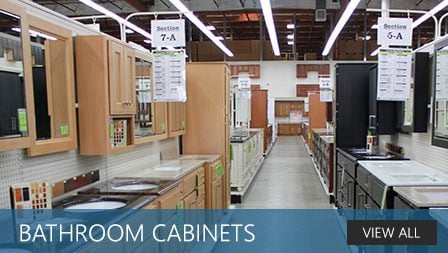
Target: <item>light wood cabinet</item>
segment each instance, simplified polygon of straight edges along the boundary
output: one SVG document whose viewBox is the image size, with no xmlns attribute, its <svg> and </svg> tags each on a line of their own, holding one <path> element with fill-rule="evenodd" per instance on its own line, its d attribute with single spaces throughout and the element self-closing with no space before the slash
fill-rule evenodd
<svg viewBox="0 0 448 253">
<path fill-rule="evenodd" d="M 168 138 L 167 123 L 167 102 L 155 102 L 153 96 L 154 84 L 152 76 L 152 59 L 149 54 L 144 53 L 137 51 L 135 54 L 135 75 L 134 86 L 136 103 L 135 126 L 135 144 L 141 144 Z"/>
<path fill-rule="evenodd" d="M 223 186 L 222 177 L 220 177 L 218 178 L 212 182 L 211 192 L 212 200 L 212 206 L 214 206 L 214 209 L 223 209 Z"/>
<path fill-rule="evenodd" d="M 77 129 L 75 107 L 75 97 L 73 43 L 72 32 L 64 28 L 57 25 L 30 15 L 28 17 L 30 29 L 36 31 L 38 35 L 32 35 L 31 39 L 34 43 L 29 46 L 34 54 L 39 54 L 42 58 L 32 66 L 33 77 L 34 103 L 34 128 L 33 136 L 36 140 L 34 145 L 28 149 L 28 155 L 33 156 L 72 150 L 77 148 Z"/>
<path fill-rule="evenodd" d="M 103 35 L 94 35 L 90 36 L 76 36 L 76 70 L 77 78 L 79 135 L 81 155 L 103 155 L 128 151 L 134 147 L 135 141 L 134 135 L 136 106 L 135 91 L 135 55 L 134 50 L 126 44 L 113 38 Z"/>
<path fill-rule="evenodd" d="M 206 192 L 205 204 L 207 209 L 222 209 L 223 205 L 223 200 L 224 192 L 222 188 L 218 189 L 214 186 L 220 184 L 216 181 L 220 181 L 222 187 L 222 177 L 223 179 L 225 169 L 221 161 L 217 161 L 213 163 L 206 165 L 206 177 L 205 194 Z"/>
<path fill-rule="evenodd" d="M 168 137 L 173 137 L 183 135 L 186 133 L 186 121 L 187 123 L 186 114 L 186 103 L 184 102 L 172 102 L 168 103 L 168 118 L 169 116 L 168 125 Z"/>
<path fill-rule="evenodd" d="M 187 63 L 187 91 L 188 97 L 186 105 L 188 129 L 182 140 L 183 154 L 220 154 L 223 167 L 223 181 L 222 185 L 224 194 L 222 198 L 223 204 L 223 208 L 227 208 L 230 204 L 230 168 L 226 165 L 230 165 L 230 71 L 228 65 L 224 63 Z"/>
<path fill-rule="evenodd" d="M 133 114 L 136 112 L 134 91 L 135 73 L 135 50 L 124 45 L 120 42 L 108 40 L 109 58 L 109 78 L 110 110 L 110 114 Z"/>
<path fill-rule="evenodd" d="M 7 62 L 14 63 L 14 69 L 8 69 L 8 66 L 4 66 L 5 63 L 0 64 L 2 71 L 0 79 L 0 152 L 8 150 L 31 147 L 34 142 L 34 120 L 32 62 L 30 47 L 30 39 L 28 29 L 28 17 L 25 9 L 12 1 L 2 1 L 0 8 L 0 21 L 8 25 L 8 32 L 4 32 L 0 37 L 9 37 L 9 43 L 4 42 L 0 46 L 0 50 L 4 51 L 8 50 L 13 53 L 13 59 Z M 10 29 L 14 27 L 20 28 L 20 32 L 15 32 Z M 20 73 L 23 73 L 23 83 L 20 79 Z M 18 113 L 18 109 L 22 109 L 22 114 Z M 17 18 L 12 18 L 10 14 L 13 14 Z M 7 82 L 10 77 L 14 81 Z M 11 50 L 13 44 L 15 49 Z"/>
</svg>

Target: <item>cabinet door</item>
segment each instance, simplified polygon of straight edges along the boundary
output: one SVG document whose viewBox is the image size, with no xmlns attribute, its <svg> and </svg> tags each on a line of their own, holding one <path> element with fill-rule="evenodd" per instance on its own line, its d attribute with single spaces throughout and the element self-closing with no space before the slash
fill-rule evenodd
<svg viewBox="0 0 448 253">
<path fill-rule="evenodd" d="M 126 107 L 127 100 L 126 90 L 123 84 L 125 81 L 124 65 L 125 65 L 124 47 L 120 44 L 113 41 L 108 41 L 109 51 L 109 85 L 110 107 L 110 114 L 127 114 Z"/>
<path fill-rule="evenodd" d="M 198 197 L 196 191 L 192 192 L 187 196 L 184 199 L 184 209 L 198 209 L 198 202 L 197 204 Z"/>
<path fill-rule="evenodd" d="M 124 59 L 123 72 L 124 77 L 122 85 L 123 91 L 123 99 L 125 102 L 124 109 L 127 114 L 136 114 L 136 103 L 135 80 L 135 52 L 133 48 L 124 47 Z"/>
<path fill-rule="evenodd" d="M 222 177 L 219 177 L 219 178 L 212 182 L 212 197 L 213 199 L 212 204 L 212 208 L 215 209 L 222 209 L 223 207 L 223 192 Z"/>
<path fill-rule="evenodd" d="M 159 102 L 155 102 L 154 105 L 154 121 L 153 119 L 154 125 L 154 130 L 155 134 L 165 134 L 166 132 L 166 122 L 167 104 L 165 103 Z"/>
<path fill-rule="evenodd" d="M 173 103 L 169 103 L 169 122 L 170 134 L 174 134 L 177 132 L 184 131 L 186 128 L 186 103 L 182 102 L 171 102 Z"/>
</svg>

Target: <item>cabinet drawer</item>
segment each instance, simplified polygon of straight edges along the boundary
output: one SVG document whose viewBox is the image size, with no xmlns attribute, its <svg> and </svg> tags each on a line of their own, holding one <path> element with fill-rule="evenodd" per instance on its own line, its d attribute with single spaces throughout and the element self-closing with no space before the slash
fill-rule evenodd
<svg viewBox="0 0 448 253">
<path fill-rule="evenodd" d="M 369 186 L 368 183 L 368 175 L 367 171 L 362 168 L 364 167 L 359 166 L 357 172 L 357 181 L 360 186 L 364 191 L 368 191 Z"/>
<path fill-rule="evenodd" d="M 159 209 L 177 209 L 177 204 L 180 202 L 181 198 L 180 188 L 178 185 L 177 187 L 162 195 L 157 198 L 158 204 Z"/>
<path fill-rule="evenodd" d="M 184 177 L 181 184 L 181 192 L 183 197 L 187 196 L 190 192 L 194 191 L 197 187 L 205 182 L 205 176 L 204 167 L 201 167 Z"/>
<path fill-rule="evenodd" d="M 340 166 L 344 168 L 346 172 L 350 174 L 352 177 L 356 177 L 356 166 L 357 162 L 352 160 L 348 158 L 344 155 L 342 153 L 338 152 L 337 155 L 337 162 Z"/>
<path fill-rule="evenodd" d="M 385 185 L 380 182 L 372 176 L 369 175 L 368 180 L 368 181 L 370 188 L 370 192 L 369 192 L 374 201 L 380 206 L 381 206 L 383 195 L 385 189 Z M 386 205 L 387 203 L 387 194 L 386 196 L 385 203 Z M 387 207 L 387 205 L 384 206 Z"/>
</svg>

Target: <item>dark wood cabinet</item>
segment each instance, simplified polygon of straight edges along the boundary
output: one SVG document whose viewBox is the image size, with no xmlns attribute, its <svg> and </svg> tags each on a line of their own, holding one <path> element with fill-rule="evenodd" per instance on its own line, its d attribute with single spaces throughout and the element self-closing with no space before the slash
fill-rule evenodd
<svg viewBox="0 0 448 253">
<path fill-rule="evenodd" d="M 248 73 L 252 79 L 253 78 L 256 79 L 260 78 L 260 65 L 232 65 L 231 68 L 231 74 L 232 78 L 237 78 L 239 73 Z"/>
<path fill-rule="evenodd" d="M 268 129 L 268 90 L 252 90 L 251 103 L 251 128 L 260 128 L 264 129 L 264 153 L 266 153 L 268 146 L 271 140 L 268 137 L 269 130 Z"/>
<path fill-rule="evenodd" d="M 291 135 L 296 136 L 301 135 L 301 125 L 298 123 L 294 124 L 286 123 L 281 123 L 279 124 L 278 125 L 278 135 L 285 136 Z"/>
</svg>

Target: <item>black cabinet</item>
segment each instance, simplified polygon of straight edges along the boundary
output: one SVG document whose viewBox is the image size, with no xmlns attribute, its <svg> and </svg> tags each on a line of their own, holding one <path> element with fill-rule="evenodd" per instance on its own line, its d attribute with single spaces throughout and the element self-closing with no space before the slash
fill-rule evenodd
<svg viewBox="0 0 448 253">
<path fill-rule="evenodd" d="M 357 63 L 355 64 L 337 64 L 336 69 L 336 147 L 365 147 L 368 126 L 369 100 L 369 83 L 370 69 L 376 64 L 366 63 Z"/>
<path fill-rule="evenodd" d="M 377 101 L 378 65 L 374 65 L 376 66 L 371 67 L 369 75 L 369 126 L 374 126 L 377 134 L 383 134 L 387 135 L 396 133 L 396 108 L 397 102 L 393 101 Z"/>
<path fill-rule="evenodd" d="M 21 137 L 21 133 L 19 129 L 18 109 L 22 108 L 25 109 L 24 89 L 23 82 L 23 78 L 17 73 L 4 71 L 0 71 L 0 101 L 2 102 L 2 106 L 0 108 L 0 138 L 4 137 L 13 136 Z"/>
<path fill-rule="evenodd" d="M 356 183 L 355 179 L 356 175 L 356 166 L 357 162 L 345 155 L 339 150 L 337 150 L 336 161 L 336 189 L 335 193 L 336 203 L 339 208 L 348 209 L 354 209 L 356 205 Z"/>
</svg>

